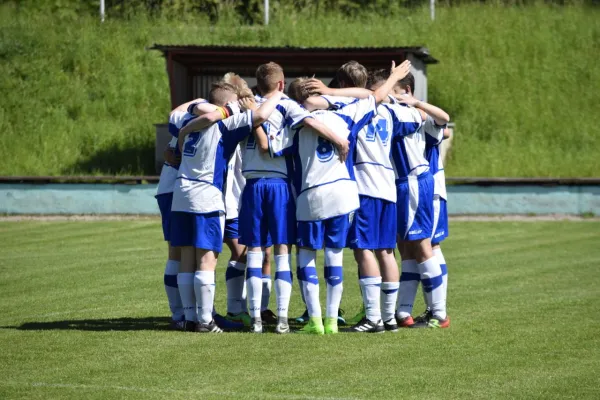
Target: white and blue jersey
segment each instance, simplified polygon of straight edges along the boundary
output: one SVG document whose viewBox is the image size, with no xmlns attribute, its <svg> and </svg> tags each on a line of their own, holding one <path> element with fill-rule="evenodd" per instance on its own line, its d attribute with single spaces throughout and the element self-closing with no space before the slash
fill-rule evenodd
<svg viewBox="0 0 600 400">
<path fill-rule="evenodd" d="M 201 214 L 216 212 L 226 213 L 223 192 L 228 163 L 239 142 L 243 140 L 251 133 L 253 125 L 251 110 L 218 122 L 209 127 L 197 132 L 190 133 L 186 138 L 183 146 L 182 157 L 173 197 L 172 211 L 185 212 Z"/>
<path fill-rule="evenodd" d="M 237 219 L 239 214 L 240 204 L 241 206 L 240 198 L 246 183 L 246 180 L 242 173 L 242 159 L 240 146 L 238 145 L 228 164 L 227 176 L 225 194 L 226 219 L 229 220 Z"/>
<path fill-rule="evenodd" d="M 272 158 L 267 154 L 263 154 L 257 146 L 254 136 L 252 135 L 241 143 L 242 155 L 242 174 L 246 179 L 265 178 L 276 178 L 291 179 L 292 169 L 290 158 Z M 270 116 L 266 122 L 262 124 L 263 128 L 268 136 L 273 135 L 277 141 L 285 128 L 298 128 L 305 118 L 310 117 L 310 113 L 294 101 L 288 98 L 282 98 L 277 105 L 275 110 Z M 257 95 L 255 98 L 258 104 L 264 103 L 266 99 Z"/>
<path fill-rule="evenodd" d="M 282 141 L 290 145 L 279 151 L 274 151 L 274 145 L 270 141 L 270 148 L 273 156 L 293 154 L 295 171 L 293 180 L 297 195 L 297 207 L 296 216 L 298 221 L 318 221 L 349 213 L 359 208 L 358 190 L 354 177 L 353 161 L 358 132 L 371 121 L 376 112 L 375 97 L 371 96 L 366 99 L 354 101 L 335 111 L 316 110 L 311 115 L 341 137 L 347 138 L 350 142 L 350 151 L 345 164 L 340 162 L 339 157 L 333 144 L 319 136 L 312 128 L 302 127 L 295 129 L 291 127 L 284 131 Z"/>
<path fill-rule="evenodd" d="M 444 169 L 441 157 L 440 149 L 441 141 L 429 135 L 427 135 L 426 157 L 430 165 L 430 171 L 433 176 L 434 181 L 433 226 L 432 243 L 436 244 L 442 241 L 447 237 L 449 233 L 447 209 L 447 194 L 446 190 Z"/>
</svg>

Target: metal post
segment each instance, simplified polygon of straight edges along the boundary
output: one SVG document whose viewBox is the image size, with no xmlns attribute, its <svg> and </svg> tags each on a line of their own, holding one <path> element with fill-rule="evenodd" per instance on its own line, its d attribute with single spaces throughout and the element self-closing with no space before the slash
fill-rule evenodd
<svg viewBox="0 0 600 400">
<path fill-rule="evenodd" d="M 105 0 L 100 0 L 100 14 L 101 22 L 104 22 L 105 16 Z"/>
<path fill-rule="evenodd" d="M 432 21 L 436 20 L 435 19 L 435 0 L 430 0 L 430 16 Z"/>
<path fill-rule="evenodd" d="M 264 25 L 268 25 L 269 23 L 269 0 L 264 0 Z"/>
</svg>

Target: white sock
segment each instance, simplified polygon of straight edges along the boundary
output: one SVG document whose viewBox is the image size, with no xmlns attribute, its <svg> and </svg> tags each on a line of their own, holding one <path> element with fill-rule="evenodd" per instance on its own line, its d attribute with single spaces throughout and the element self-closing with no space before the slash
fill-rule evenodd
<svg viewBox="0 0 600 400">
<path fill-rule="evenodd" d="M 447 305 L 447 296 L 448 278 L 448 274 L 446 262 L 443 254 L 441 248 L 437 248 L 432 251 L 439 262 L 442 274 L 442 288 L 444 304 Z"/>
<path fill-rule="evenodd" d="M 398 295 L 399 282 L 382 282 L 381 287 L 381 313 L 383 321 L 388 321 L 393 318 L 394 318 Z"/>
<path fill-rule="evenodd" d="M 213 313 L 213 307 L 215 291 L 215 280 L 214 271 L 196 271 L 194 279 L 194 289 L 198 305 L 199 322 L 204 323 L 209 323 L 212 321 Z"/>
<path fill-rule="evenodd" d="M 249 313 L 252 318 L 260 318 L 262 290 L 263 286 L 262 279 L 262 269 L 263 255 L 262 251 L 254 252 L 250 250 L 247 254 L 247 272 L 246 277 L 248 304 Z"/>
<path fill-rule="evenodd" d="M 227 313 L 238 314 L 243 312 L 243 304 L 246 300 L 244 291 L 245 285 L 245 271 L 246 267 L 245 263 L 233 261 L 229 261 L 226 273 L 227 301 Z"/>
<path fill-rule="evenodd" d="M 292 288 L 292 276 L 290 268 L 290 257 L 289 253 L 284 255 L 276 255 L 275 258 L 276 271 L 275 278 L 275 282 L 277 306 L 277 316 L 280 318 L 288 318 L 288 311 Z"/>
<path fill-rule="evenodd" d="M 359 283 L 361 290 L 367 319 L 373 322 L 378 322 L 381 318 L 380 295 L 380 289 L 382 281 L 381 276 L 377 277 L 367 277 L 369 276 L 359 278 Z"/>
<path fill-rule="evenodd" d="M 325 266 L 324 270 L 325 274 L 325 279 L 327 283 L 327 292 L 326 317 L 337 318 L 341 301 L 343 290 L 343 249 L 333 249 L 325 247 Z"/>
<path fill-rule="evenodd" d="M 421 276 L 421 281 L 427 302 L 427 307 L 429 307 L 434 317 L 442 320 L 446 319 L 446 309 L 444 299 L 443 297 L 442 276 L 440 265 L 435 256 L 418 265 L 419 272 Z"/>
<path fill-rule="evenodd" d="M 167 260 L 164 273 L 164 284 L 172 319 L 176 321 L 182 320 L 184 317 L 183 307 L 180 296 L 177 281 L 177 276 L 179 271 L 180 263 L 179 261 L 171 260 Z"/>
<path fill-rule="evenodd" d="M 401 272 L 398 295 L 397 314 L 400 318 L 405 318 L 411 315 L 419 283 L 421 278 L 416 260 L 403 260 L 401 263 Z"/>
<path fill-rule="evenodd" d="M 265 311 L 269 308 L 269 304 L 271 295 L 272 285 L 271 275 L 269 275 L 263 274 L 261 280 L 262 278 L 262 286 L 261 307 L 261 311 Z"/>
<path fill-rule="evenodd" d="M 198 320 L 197 312 L 196 299 L 194 291 L 194 273 L 183 273 L 179 272 L 177 276 L 177 282 L 185 316 L 185 320 L 195 322 Z"/>
<path fill-rule="evenodd" d="M 299 251 L 299 257 L 300 271 L 298 279 L 302 281 L 302 287 L 307 308 L 310 317 L 321 317 L 321 310 L 319 296 L 319 281 L 315 265 L 316 251 L 301 248 Z"/>
</svg>

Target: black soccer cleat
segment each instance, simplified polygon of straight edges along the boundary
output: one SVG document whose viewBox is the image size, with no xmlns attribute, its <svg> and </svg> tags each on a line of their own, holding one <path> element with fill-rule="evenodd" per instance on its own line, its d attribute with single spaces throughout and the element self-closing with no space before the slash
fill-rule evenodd
<svg viewBox="0 0 600 400">
<path fill-rule="evenodd" d="M 423 323 L 427 323 L 433 316 L 431 311 L 428 307 L 425 311 L 416 317 L 414 319 L 414 323 L 418 323 L 422 324 Z"/>
<path fill-rule="evenodd" d="M 214 320 L 213 320 L 209 323 L 198 323 L 196 328 L 196 332 L 201 333 L 223 333 L 223 330 L 218 326 Z"/>
<path fill-rule="evenodd" d="M 398 332 L 398 326 L 397 322 L 395 318 L 393 318 L 391 319 L 383 322 L 384 327 L 385 331 L 394 332 Z"/>
<path fill-rule="evenodd" d="M 376 322 L 371 321 L 365 317 L 358 323 L 350 328 L 349 332 L 356 333 L 385 333 L 384 323 L 380 320 Z"/>
<path fill-rule="evenodd" d="M 182 330 L 186 332 L 195 332 L 196 330 L 197 324 L 195 321 L 191 321 L 188 320 L 184 321 L 183 329 Z"/>
</svg>

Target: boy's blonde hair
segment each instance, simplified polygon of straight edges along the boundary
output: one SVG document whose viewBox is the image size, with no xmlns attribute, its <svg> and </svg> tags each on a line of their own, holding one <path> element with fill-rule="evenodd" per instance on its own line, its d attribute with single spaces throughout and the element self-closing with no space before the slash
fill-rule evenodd
<svg viewBox="0 0 600 400">
<path fill-rule="evenodd" d="M 362 65 L 356 61 L 349 61 L 343 65 L 337 70 L 336 74 L 336 78 L 340 88 L 352 87 L 356 87 L 363 88 L 366 86 L 368 74 L 366 68 Z"/>
<path fill-rule="evenodd" d="M 274 62 L 269 62 L 269 63 L 260 65 L 257 69 L 256 74 L 257 84 L 258 90 L 261 95 L 264 95 L 273 91 L 277 88 L 277 82 L 284 80 L 284 75 L 282 67 L 278 64 Z"/>
<path fill-rule="evenodd" d="M 311 78 L 305 77 L 299 77 L 290 82 L 287 92 L 288 96 L 300 104 L 304 103 L 307 98 L 311 96 L 311 94 L 307 89 L 304 83 Z"/>
<path fill-rule="evenodd" d="M 247 82 L 237 74 L 232 72 L 228 72 L 230 73 L 225 74 L 222 81 L 233 86 L 236 90 L 236 92 L 239 98 L 252 97 L 253 95 L 251 90 L 248 86 Z"/>
</svg>

